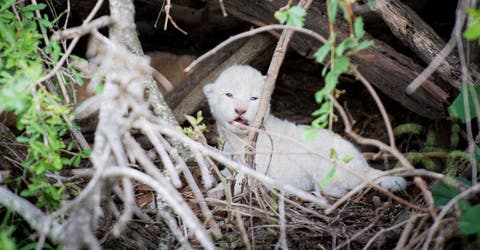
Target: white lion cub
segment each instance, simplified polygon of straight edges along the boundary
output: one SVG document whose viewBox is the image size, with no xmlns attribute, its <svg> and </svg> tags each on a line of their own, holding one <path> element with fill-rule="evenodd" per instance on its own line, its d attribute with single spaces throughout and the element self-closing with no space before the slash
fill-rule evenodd
<svg viewBox="0 0 480 250">
<path fill-rule="evenodd" d="M 269 176 L 284 184 L 289 184 L 303 190 L 310 191 L 318 191 L 318 183 L 322 181 L 333 166 L 332 162 L 329 158 L 333 149 L 336 153 L 336 158 L 347 167 L 369 179 L 373 179 L 384 172 L 371 168 L 362 155 L 352 144 L 329 130 L 321 130 L 312 142 L 301 142 L 301 136 L 305 129 L 304 125 L 298 125 L 275 117 L 268 112 L 264 121 L 264 127 L 267 133 L 260 133 L 258 138 L 255 159 L 256 170 Z M 258 70 L 246 65 L 235 65 L 226 69 L 214 83 L 206 85 L 203 89 L 216 122 L 218 131 L 225 141 L 224 151 L 232 155 L 234 160 L 242 161 L 249 130 L 239 125 L 251 125 L 255 119 L 264 83 L 264 77 Z M 338 166 L 335 174 L 321 191 L 329 196 L 340 197 L 363 182 L 362 180 Z M 374 181 L 383 187 L 395 191 L 402 189 L 406 186 L 405 178 L 393 176 L 383 176 Z M 236 195 L 240 192 L 240 183 L 244 176 L 238 175 L 236 181 L 237 185 L 233 188 Z M 305 148 L 285 138 L 289 137 L 302 143 Z M 306 146 L 324 157 L 320 157 L 305 149 Z"/>
</svg>

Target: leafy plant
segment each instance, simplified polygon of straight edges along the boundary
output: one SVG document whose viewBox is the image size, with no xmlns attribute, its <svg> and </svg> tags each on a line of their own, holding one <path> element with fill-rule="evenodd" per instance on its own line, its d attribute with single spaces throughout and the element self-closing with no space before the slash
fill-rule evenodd
<svg viewBox="0 0 480 250">
<path fill-rule="evenodd" d="M 480 224 L 478 223 L 480 220 L 480 205 L 471 205 L 469 201 L 463 199 L 458 201 L 458 206 L 461 211 L 461 215 L 458 219 L 458 224 L 460 229 L 464 235 L 477 235 L 477 238 L 480 238 Z M 437 207 L 445 205 L 452 199 L 460 193 L 459 189 L 455 187 L 444 183 L 440 183 L 435 186 L 432 190 L 432 194 L 435 201 L 435 206 Z M 455 178 L 456 180 L 461 182 L 468 186 L 471 186 L 471 183 L 467 180 L 463 178 Z"/>
<path fill-rule="evenodd" d="M 466 113 L 467 108 L 464 102 L 464 98 L 467 98 L 468 102 L 467 101 L 469 118 L 472 119 L 477 117 L 480 110 L 476 110 L 476 104 L 474 103 L 480 104 L 480 87 L 476 86 L 471 86 L 469 85 L 462 89 L 460 93 L 455 99 L 450 106 L 449 109 L 450 114 L 452 117 L 460 119 L 463 123 L 467 122 L 467 111 Z"/>
<path fill-rule="evenodd" d="M 27 145 L 28 157 L 22 164 L 28 171 L 29 176 L 24 178 L 28 184 L 28 188 L 21 192 L 22 196 L 37 197 L 37 205 L 51 210 L 58 207 L 60 200 L 66 198 L 63 185 L 52 185 L 46 178 L 46 172 L 61 170 L 66 163 L 79 164 L 78 158 L 86 157 L 88 152 L 77 154 L 72 158 L 62 155 L 62 151 L 67 148 L 62 139 L 71 129 L 67 120 L 73 119 L 72 108 L 63 105 L 58 97 L 50 93 L 39 81 L 46 71 L 53 67 L 61 55 L 60 45 L 56 41 L 52 41 L 43 48 L 43 54 L 39 51 L 42 46 L 42 36 L 39 30 L 46 30 L 53 27 L 54 23 L 48 20 L 48 17 L 36 18 L 35 12 L 45 8 L 46 4 L 32 4 L 18 9 L 18 19 L 11 9 L 16 1 L 11 0 L 2 5 L 0 17 L 0 75 L 0 112 L 6 111 L 14 113 L 18 116 L 17 128 L 23 133 L 16 140 Z M 42 54 L 51 56 L 49 62 L 42 59 Z"/>
<path fill-rule="evenodd" d="M 349 14 L 350 3 L 346 1 L 327 0 L 327 9 L 329 20 L 330 35 L 327 43 L 318 49 L 314 55 L 316 62 L 325 64 L 322 74 L 324 77 L 325 83 L 324 87 L 319 90 L 315 93 L 315 101 L 321 106 L 311 114 L 316 117 L 311 124 L 312 129 L 308 130 L 304 133 L 303 138 L 307 140 L 312 140 L 316 134 L 315 130 L 325 128 L 332 123 L 333 104 L 326 96 L 334 94 L 338 83 L 340 75 L 348 72 L 352 66 L 350 57 L 360 51 L 374 44 L 372 40 L 362 40 L 365 35 L 363 19 L 360 17 L 355 18 Z M 342 10 L 344 18 L 350 25 L 351 35 L 338 43 L 334 27 L 334 24 L 339 10 Z M 328 56 L 329 60 L 326 60 Z M 334 96 L 335 98 L 339 95 Z"/>
<path fill-rule="evenodd" d="M 191 126 L 183 128 L 179 128 L 182 132 L 191 138 L 195 140 L 198 140 L 202 134 L 206 131 L 206 125 L 202 123 L 203 121 L 203 116 L 202 111 L 198 111 L 196 115 L 196 117 L 188 115 L 186 117 L 187 121 L 191 124 Z"/>
<path fill-rule="evenodd" d="M 303 8 L 297 5 L 296 6 L 290 7 L 288 6 L 284 9 L 277 11 L 274 13 L 274 17 L 279 21 L 279 23 L 294 27 L 303 27 L 304 25 L 305 17 L 307 13 L 306 12 Z"/>
<path fill-rule="evenodd" d="M 470 21 L 467 26 L 467 28 L 464 32 L 463 35 L 466 39 L 470 40 L 474 40 L 480 38 L 480 10 L 469 8 L 467 11 L 468 13 L 471 17 Z"/>
</svg>

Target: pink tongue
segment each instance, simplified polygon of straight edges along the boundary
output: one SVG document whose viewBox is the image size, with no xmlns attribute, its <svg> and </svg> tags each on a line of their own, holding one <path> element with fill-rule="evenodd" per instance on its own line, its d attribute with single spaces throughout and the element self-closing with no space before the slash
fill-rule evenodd
<svg viewBox="0 0 480 250">
<path fill-rule="evenodd" d="M 234 121 L 243 125 L 247 126 L 249 124 L 246 122 L 247 121 L 243 119 L 239 117 L 240 118 L 235 119 Z"/>
</svg>

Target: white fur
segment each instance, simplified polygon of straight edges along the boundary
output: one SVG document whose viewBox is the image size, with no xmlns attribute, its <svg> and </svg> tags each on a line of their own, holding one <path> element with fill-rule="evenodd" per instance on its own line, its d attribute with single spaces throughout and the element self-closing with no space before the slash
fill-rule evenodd
<svg viewBox="0 0 480 250">
<path fill-rule="evenodd" d="M 321 130 L 312 142 L 301 142 L 308 148 L 324 156 L 324 159 L 309 152 L 303 147 L 283 137 L 289 137 L 299 141 L 305 129 L 304 125 L 296 125 L 291 122 L 279 119 L 268 113 L 265 118 L 264 123 L 265 130 L 272 134 L 260 133 L 258 138 L 255 158 L 256 170 L 269 176 L 285 184 L 289 184 L 301 189 L 309 191 L 318 191 L 318 183 L 323 180 L 333 166 L 330 157 L 332 147 L 337 155 L 338 162 L 342 163 L 344 158 L 353 158 L 344 165 L 371 180 L 382 173 L 382 171 L 371 168 L 362 155 L 351 143 L 343 139 L 339 135 L 327 130 Z M 260 100 L 251 97 L 261 98 L 264 82 L 264 78 L 258 70 L 246 65 L 236 65 L 228 68 L 219 76 L 215 83 L 206 85 L 203 90 L 207 98 L 212 113 L 216 120 L 219 133 L 225 140 L 225 146 L 224 151 L 233 155 L 235 160 L 241 162 L 247 140 L 248 130 L 235 126 L 235 121 L 239 116 L 234 109 L 243 109 L 247 111 L 241 116 L 251 126 L 254 120 Z M 337 166 L 335 174 L 321 191 L 327 195 L 339 197 L 362 183 L 362 180 Z M 406 184 L 405 178 L 393 176 L 385 176 L 374 181 L 382 186 L 393 191 L 403 189 Z M 235 193 L 240 193 L 240 186 L 236 184 Z M 242 176 L 237 176 L 237 184 L 241 183 Z M 231 94 L 230 98 L 227 93 Z"/>
</svg>

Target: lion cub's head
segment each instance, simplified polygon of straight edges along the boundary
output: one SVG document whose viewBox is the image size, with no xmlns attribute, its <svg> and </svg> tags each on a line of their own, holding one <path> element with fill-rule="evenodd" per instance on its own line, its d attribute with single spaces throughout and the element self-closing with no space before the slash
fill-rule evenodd
<svg viewBox="0 0 480 250">
<path fill-rule="evenodd" d="M 237 134 L 245 134 L 249 132 L 240 125 L 252 125 L 257 112 L 260 99 L 263 89 L 264 81 L 264 77 L 258 70 L 246 65 L 234 65 L 224 70 L 215 82 L 204 86 L 203 91 L 206 96 L 212 113 L 218 124 Z"/>
</svg>

